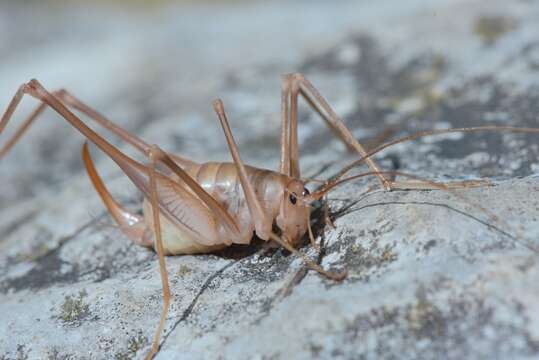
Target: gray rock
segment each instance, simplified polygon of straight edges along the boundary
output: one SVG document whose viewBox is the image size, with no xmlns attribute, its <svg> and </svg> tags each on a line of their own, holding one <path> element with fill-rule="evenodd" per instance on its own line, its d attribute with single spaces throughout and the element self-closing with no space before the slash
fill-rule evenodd
<svg viewBox="0 0 539 360">
<path fill-rule="evenodd" d="M 425 129 L 473 126 L 485 124 L 534 127 L 538 125 L 539 95 L 537 1 L 492 2 L 440 0 L 425 2 L 330 3 L 294 2 L 179 5 L 140 9 L 55 7 L 55 12 L 34 4 L 1 4 L 0 14 L 0 106 L 6 105 L 19 85 L 35 76 L 51 89 L 65 87 L 127 129 L 153 143 L 200 161 L 229 159 L 226 144 L 210 105 L 211 98 L 223 97 L 244 160 L 252 165 L 276 169 L 278 156 L 280 73 L 302 71 L 322 92 L 358 138 L 372 146 L 386 130 L 392 138 Z M 325 227 L 319 210 L 311 217 L 323 251 L 320 255 L 306 243 L 300 249 L 329 269 L 349 269 L 349 278 L 338 284 L 305 269 L 300 259 L 256 241 L 249 247 L 234 247 L 215 254 L 166 258 L 173 298 L 158 359 L 190 358 L 258 359 L 491 358 L 538 358 L 539 352 L 538 178 L 539 148 L 534 134 L 474 133 L 432 137 L 393 146 L 375 157 L 382 166 L 438 181 L 490 178 L 493 186 L 453 191 L 382 191 L 375 179 L 360 179 L 337 188 L 327 199 L 336 228 Z M 112 223 L 86 177 L 80 158 L 81 136 L 49 111 L 0 164 L 0 359 L 143 358 L 148 351 L 163 303 L 156 254 L 132 244 Z M 302 107 L 300 136 L 303 174 L 326 179 L 358 157 L 347 153 L 316 116 Z M 93 150 L 99 168 L 115 196 L 133 210 L 140 210 L 141 196 L 110 160 Z M 35 103 L 26 99 L 16 119 Z M 14 122 L 1 137 L 2 142 L 15 129 Z"/>
</svg>

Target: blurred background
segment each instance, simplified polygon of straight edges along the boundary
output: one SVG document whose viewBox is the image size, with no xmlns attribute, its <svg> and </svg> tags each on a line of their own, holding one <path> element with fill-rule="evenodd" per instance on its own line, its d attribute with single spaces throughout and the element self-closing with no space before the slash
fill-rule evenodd
<svg viewBox="0 0 539 360">
<path fill-rule="evenodd" d="M 401 131 L 482 123 L 486 109 L 473 109 L 474 105 L 461 106 L 451 113 L 443 112 L 449 89 L 459 86 L 459 96 L 470 102 L 473 96 L 489 96 L 496 91 L 499 81 L 522 85 L 536 84 L 539 59 L 536 1 L 516 1 L 509 7 L 505 2 L 461 1 L 348 1 L 335 2 L 315 1 L 147 1 L 123 2 L 9 1 L 0 3 L 0 107 L 6 106 L 18 86 L 32 78 L 38 78 L 47 89 L 65 88 L 127 129 L 152 142 L 200 161 L 228 159 L 221 132 L 210 106 L 212 98 L 223 97 L 238 141 L 245 147 L 245 160 L 275 169 L 278 153 L 280 74 L 290 72 L 305 72 L 360 138 L 366 141 L 391 127 Z M 58 117 L 47 114 L 9 155 L 0 168 L 1 174 L 9 189 L 0 196 L 0 203 L 33 194 L 40 185 L 54 186 L 81 170 L 79 147 L 82 138 Z M 306 113 L 300 134 L 305 147 L 303 163 L 308 167 L 309 156 L 326 147 L 341 148 L 328 135 L 323 124 Z M 443 151 L 457 157 L 492 149 L 456 147 L 451 143 Z M 34 102 L 26 99 L 1 139 L 6 138 Z M 526 166 L 513 165 L 514 170 L 529 171 L 530 161 Z M 495 138 L 490 144 L 506 152 Z M 327 151 L 329 161 L 333 153 Z"/>
</svg>

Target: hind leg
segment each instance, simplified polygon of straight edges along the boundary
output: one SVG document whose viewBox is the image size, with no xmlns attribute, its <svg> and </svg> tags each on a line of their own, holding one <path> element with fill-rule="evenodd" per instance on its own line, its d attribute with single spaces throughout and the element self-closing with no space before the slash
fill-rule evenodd
<svg viewBox="0 0 539 360">
<path fill-rule="evenodd" d="M 153 247 L 153 241 L 145 223 L 143 218 L 124 209 L 111 195 L 105 186 L 97 171 L 90 155 L 87 142 L 85 142 L 82 148 L 82 158 L 89 177 L 97 192 L 101 198 L 107 209 L 119 226 L 121 231 L 135 244 L 147 247 Z"/>
</svg>

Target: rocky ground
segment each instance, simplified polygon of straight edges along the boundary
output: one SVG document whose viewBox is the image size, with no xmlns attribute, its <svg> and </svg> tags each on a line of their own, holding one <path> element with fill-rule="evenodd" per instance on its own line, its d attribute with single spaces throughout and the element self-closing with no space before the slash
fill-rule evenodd
<svg viewBox="0 0 539 360">
<path fill-rule="evenodd" d="M 154 143 L 199 161 L 229 159 L 225 141 L 209 102 L 216 97 L 223 97 L 243 159 L 249 164 L 276 169 L 278 156 L 280 73 L 302 72 L 315 84 L 362 142 L 371 144 L 424 129 L 486 125 L 539 126 L 539 1 L 437 1 L 408 1 L 398 5 L 389 1 L 296 2 L 208 4 L 155 4 L 150 7 L 66 7 L 57 1 L 45 8 L 18 3 L 0 4 L 0 106 L 5 106 L 20 84 L 34 77 L 53 90 L 64 86 L 129 130 Z M 279 249 L 268 249 L 259 242 L 214 254 L 166 258 L 173 298 L 158 359 L 189 358 L 257 359 L 494 358 L 530 359 L 539 357 L 539 253 L 538 144 L 536 134 L 475 133 L 432 137 L 391 147 L 376 157 L 381 166 L 436 180 L 492 178 L 492 186 L 456 191 L 382 191 L 374 179 L 359 180 L 336 189 L 327 200 L 336 229 L 321 226 L 322 215 L 315 211 L 312 219 L 323 250 L 321 256 L 306 243 L 301 249 L 328 269 L 349 269 L 348 279 L 337 284 L 303 268 L 302 261 Z M 50 111 L 0 164 L 0 359 L 139 359 L 147 353 L 160 311 L 162 296 L 156 254 L 133 244 L 115 228 L 85 174 L 80 157 L 81 136 Z M 301 159 L 304 176 L 329 177 L 357 157 L 346 152 L 316 116 L 303 107 L 300 118 Z M 93 149 L 98 167 L 115 195 L 131 209 L 140 210 L 140 195 L 112 162 Z M 16 119 L 36 104 L 25 99 Z M 15 128 L 12 123 L 0 137 L 1 144 Z"/>
</svg>

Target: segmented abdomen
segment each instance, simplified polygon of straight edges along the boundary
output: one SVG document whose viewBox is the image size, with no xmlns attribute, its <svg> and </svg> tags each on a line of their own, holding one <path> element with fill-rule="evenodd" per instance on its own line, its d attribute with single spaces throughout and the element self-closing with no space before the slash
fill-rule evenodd
<svg viewBox="0 0 539 360">
<path fill-rule="evenodd" d="M 208 162 L 210 163 L 199 164 L 186 169 L 191 176 L 211 195 L 224 206 L 227 211 L 237 220 L 239 225 L 243 228 L 248 223 L 252 224 L 250 216 L 239 177 L 234 163 L 224 162 Z M 277 216 L 279 206 L 286 180 L 286 177 L 279 173 L 272 171 L 249 166 L 245 166 L 250 183 L 252 184 L 258 199 L 268 215 L 273 219 Z"/>
</svg>

